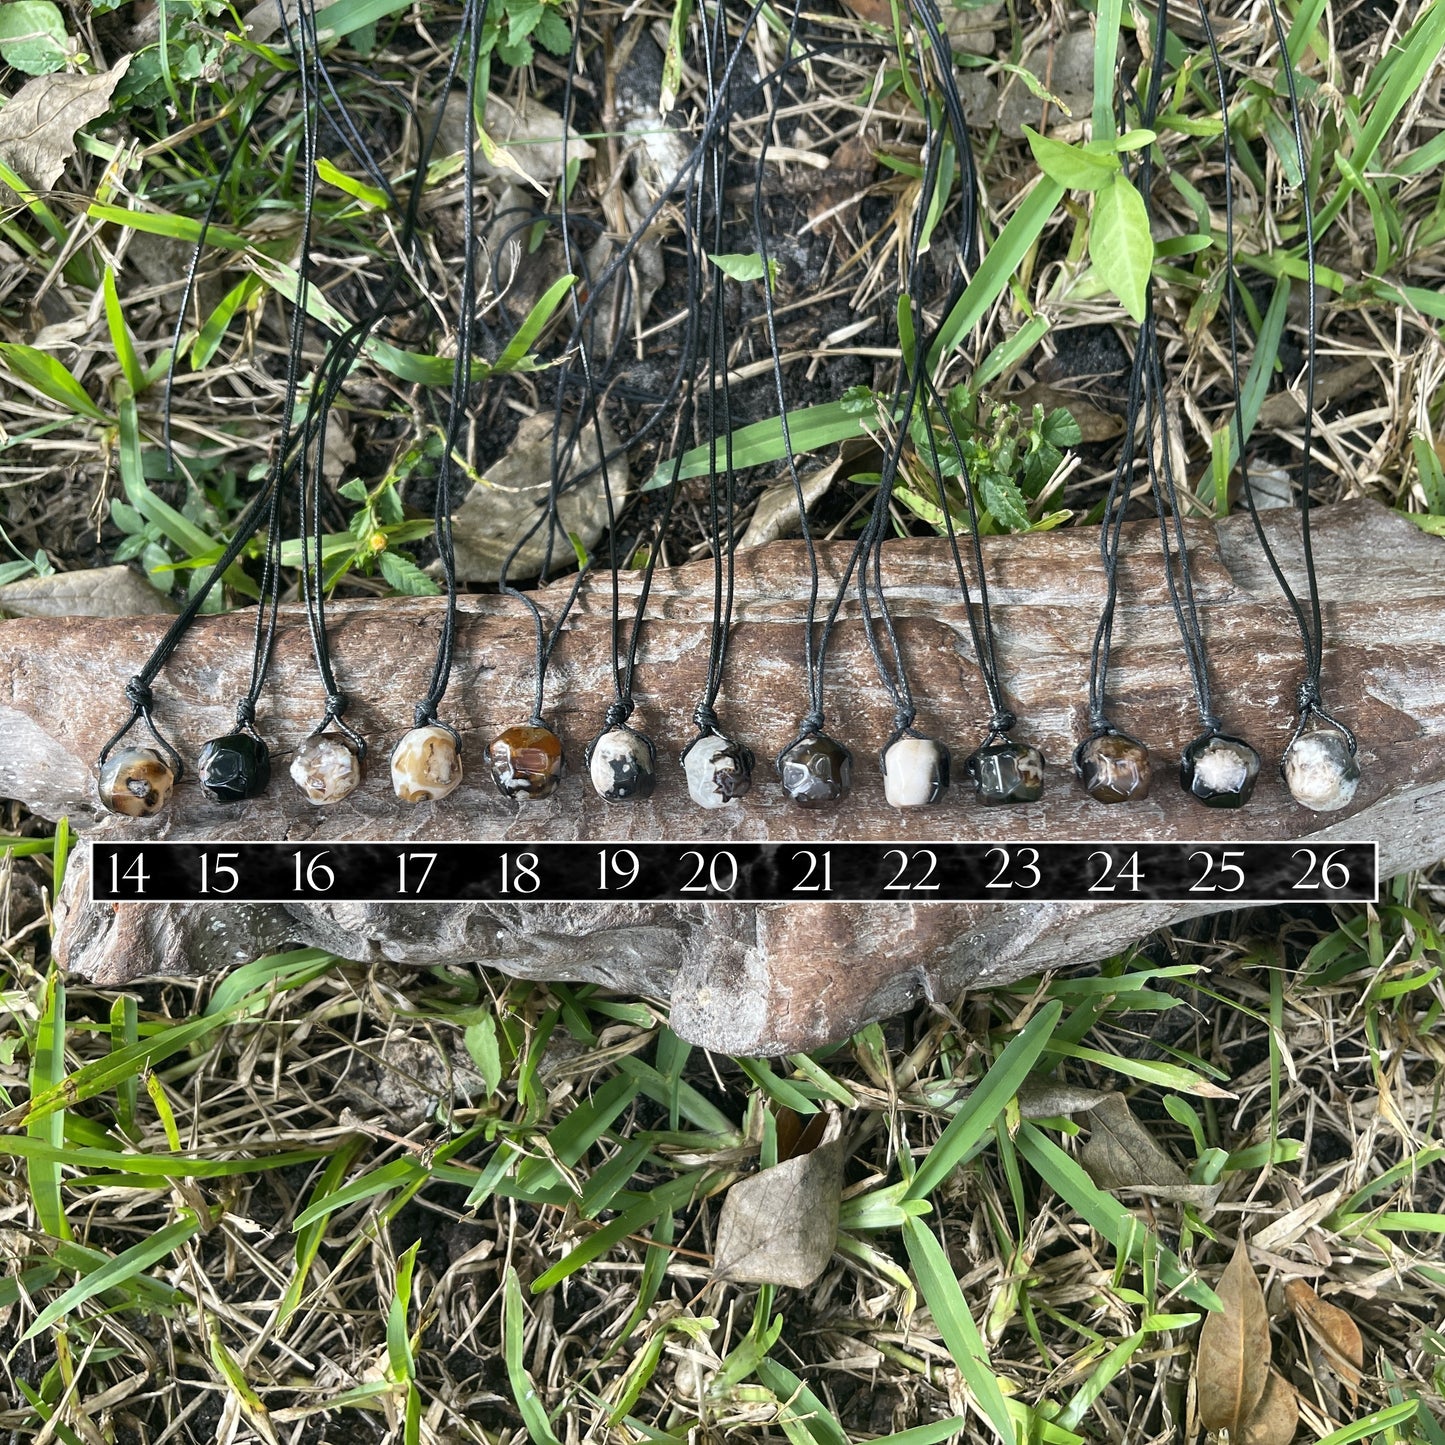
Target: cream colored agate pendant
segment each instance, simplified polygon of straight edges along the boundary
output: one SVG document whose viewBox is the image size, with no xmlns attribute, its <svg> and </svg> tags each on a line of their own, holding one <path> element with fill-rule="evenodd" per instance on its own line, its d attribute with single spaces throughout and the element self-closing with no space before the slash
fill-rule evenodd
<svg viewBox="0 0 1445 1445">
<path fill-rule="evenodd" d="M 399 741 L 391 755 L 390 766 L 393 788 L 398 799 L 406 804 L 440 800 L 455 790 L 462 780 L 459 739 L 451 728 L 441 723 L 434 722 L 410 729 Z"/>
</svg>

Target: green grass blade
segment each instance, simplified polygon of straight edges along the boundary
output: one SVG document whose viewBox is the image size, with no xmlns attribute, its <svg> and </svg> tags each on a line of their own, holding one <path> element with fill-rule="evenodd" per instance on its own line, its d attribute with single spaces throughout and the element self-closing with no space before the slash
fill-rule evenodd
<svg viewBox="0 0 1445 1445">
<path fill-rule="evenodd" d="M 310 1272 L 325 1234 L 325 1218 L 320 1216 L 296 1230 L 295 1267 L 277 1311 L 276 1321 L 278 1328 L 299 1308 Z M 311 1204 L 323 1201 L 334 1193 L 366 1142 L 361 1135 L 342 1141 L 328 1162 L 311 1196 Z"/>
<path fill-rule="evenodd" d="M 1041 1178 L 1096 1231 L 1111 1242 L 1118 1253 L 1139 1261 L 1151 1233 L 1113 1196 L 1100 1190 L 1079 1165 L 1032 1123 L 1023 1122 L 1014 1141 L 1020 1153 Z M 1192 1302 L 1210 1310 L 1219 1310 L 1223 1307 L 1216 1294 L 1191 1271 L 1186 1270 L 1179 1258 L 1161 1245 L 1156 1245 L 1160 1279 L 1170 1290 L 1177 1290 Z"/>
<path fill-rule="evenodd" d="M 103 295 L 109 333 L 123 374 L 133 396 L 140 395 L 146 388 L 146 378 L 118 297 L 113 267 L 107 266 L 103 278 Z"/>
<path fill-rule="evenodd" d="M 935 1189 L 991 1130 L 995 1120 L 1018 1091 L 1048 1045 L 1062 1012 L 1062 1004 L 1054 999 L 1044 1006 L 1005 1048 L 944 1131 L 918 1169 L 902 1198 L 919 1200 Z"/>
<path fill-rule="evenodd" d="M 558 279 L 535 304 L 493 366 L 494 373 L 505 373 L 520 369 L 532 347 L 578 278 L 568 273 Z"/>
<path fill-rule="evenodd" d="M 13 376 L 56 403 L 81 416 L 107 424 L 111 419 L 92 399 L 68 369 L 54 357 L 33 347 L 16 343 L 0 343 L 0 358 Z"/>
<path fill-rule="evenodd" d="M 852 401 L 836 401 L 788 411 L 788 438 L 794 454 L 810 452 L 831 444 L 866 435 L 865 423 L 873 418 L 873 407 L 860 408 Z M 773 417 L 736 429 L 731 436 L 733 465 L 738 469 L 768 464 L 782 459 L 786 453 L 781 420 Z M 671 484 L 675 476 L 680 481 L 706 475 L 713 454 L 721 468 L 728 457 L 725 439 L 719 438 L 714 445 L 705 443 L 684 452 L 679 466 L 674 457 L 661 462 L 641 490 L 654 490 Z"/>
<path fill-rule="evenodd" d="M 503 1349 L 506 1368 L 514 1399 L 533 1445 L 560 1445 L 524 1363 L 523 1304 L 516 1271 L 509 1265 L 504 1279 L 503 1294 Z"/>
<path fill-rule="evenodd" d="M 929 369 L 936 370 L 941 358 L 956 347 L 999 297 L 1052 216 L 1064 194 L 1064 188 L 1052 179 L 1042 176 L 994 241 L 963 293 L 941 328 L 928 359 Z"/>
<path fill-rule="evenodd" d="M 65 1113 L 59 1107 L 47 1117 L 27 1120 L 25 1140 L 0 1138 L 0 1147 L 36 1146 L 27 1152 L 27 1174 L 31 1197 L 40 1225 L 52 1239 L 69 1240 L 73 1236 L 65 1214 L 61 1185 L 61 1169 L 66 1160 Z M 46 979 L 29 1076 L 31 1098 L 57 1088 L 65 1075 L 65 1040 L 66 1034 L 65 985 L 58 971 L 53 966 Z"/>
<path fill-rule="evenodd" d="M 40 1313 L 21 1338 L 26 1340 L 42 1333 L 86 1301 L 105 1291 L 122 1287 L 190 1240 L 201 1229 L 201 1220 L 192 1210 L 182 1209 L 177 1220 L 109 1260 L 106 1264 L 87 1273 Z"/>
<path fill-rule="evenodd" d="M 912 1217 L 903 1224 L 903 1239 L 922 1295 L 938 1329 L 972 1397 L 972 1402 L 1006 1445 L 1014 1445 L 1016 1434 L 1000 1384 L 990 1365 L 987 1351 L 941 1244 L 925 1224 Z"/>
</svg>

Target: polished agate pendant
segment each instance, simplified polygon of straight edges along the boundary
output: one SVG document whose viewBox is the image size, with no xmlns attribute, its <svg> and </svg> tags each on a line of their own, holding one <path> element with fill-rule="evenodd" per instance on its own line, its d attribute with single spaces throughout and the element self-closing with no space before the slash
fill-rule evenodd
<svg viewBox="0 0 1445 1445">
<path fill-rule="evenodd" d="M 1357 760 L 1344 736 L 1333 729 L 1321 729 L 1298 736 L 1287 750 L 1282 767 L 1285 782 L 1295 800 L 1312 811 L 1329 813 L 1349 806 L 1357 790 L 1360 774 Z"/>
<path fill-rule="evenodd" d="M 596 792 L 608 802 L 630 802 L 644 800 L 652 795 L 656 782 L 654 746 L 646 736 L 625 725 L 619 725 L 607 729 L 592 742 L 587 753 L 589 777 Z"/>
<path fill-rule="evenodd" d="M 338 802 L 350 795 L 362 781 L 362 763 L 355 744 L 343 735 L 326 732 L 307 737 L 299 746 L 289 768 L 291 778 L 310 802 L 321 805 Z"/>
<path fill-rule="evenodd" d="M 1141 742 L 1123 733 L 1104 733 L 1087 739 L 1076 752 L 1075 765 L 1085 790 L 1098 802 L 1110 804 L 1138 801 L 1147 796 L 1150 782 L 1149 749 Z"/>
<path fill-rule="evenodd" d="M 1208 807 L 1238 809 L 1247 803 L 1253 791 L 1260 767 L 1260 756 L 1253 747 L 1241 739 L 1214 732 L 1195 739 L 1183 752 L 1180 762 L 1180 778 L 1183 789 Z"/>
<path fill-rule="evenodd" d="M 1043 794 L 1045 761 L 1040 750 L 1026 743 L 1003 740 L 984 744 L 965 760 L 965 773 L 971 780 L 981 803 L 991 806 L 1036 802 Z"/>
<path fill-rule="evenodd" d="M 502 795 L 517 798 L 542 799 L 552 795 L 564 773 L 565 764 L 561 742 L 557 735 L 544 726 L 528 724 L 508 728 L 489 744 L 487 754 L 494 781 Z"/>
<path fill-rule="evenodd" d="M 401 739 L 391 754 L 390 767 L 394 791 L 400 801 L 411 803 L 439 800 L 453 792 L 463 779 L 457 739 L 446 729 L 436 723 L 410 729 Z"/>
<path fill-rule="evenodd" d="M 197 761 L 198 778 L 208 798 L 219 803 L 237 802 L 259 795 L 269 784 L 271 771 L 269 749 L 263 740 L 253 733 L 241 731 L 210 740 L 202 748 Z"/>
<path fill-rule="evenodd" d="M 803 808 L 820 808 L 836 803 L 848 793 L 851 780 L 851 755 L 847 749 L 825 734 L 815 733 L 801 738 L 779 756 L 779 769 L 784 790 L 793 801 Z"/>
<path fill-rule="evenodd" d="M 933 739 L 904 734 L 888 745 L 881 758 L 886 801 L 894 807 L 905 808 L 932 805 L 940 802 L 949 785 L 950 751 L 945 745 Z"/>
<path fill-rule="evenodd" d="M 741 743 L 720 734 L 708 733 L 697 737 L 683 753 L 682 759 L 690 797 L 698 806 L 709 810 L 720 809 L 749 792 L 755 759 L 751 751 Z"/>
<path fill-rule="evenodd" d="M 123 749 L 113 752 L 101 767 L 97 785 L 100 802 L 108 811 L 130 817 L 149 816 L 159 811 L 167 801 L 174 783 L 174 775 L 171 768 L 156 750 L 142 747 Z"/>
</svg>

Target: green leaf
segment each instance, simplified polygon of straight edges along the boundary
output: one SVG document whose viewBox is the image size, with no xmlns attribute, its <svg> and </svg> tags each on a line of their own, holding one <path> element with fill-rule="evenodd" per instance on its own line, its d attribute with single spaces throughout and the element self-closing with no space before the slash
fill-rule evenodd
<svg viewBox="0 0 1445 1445">
<path fill-rule="evenodd" d="M 138 395 L 145 389 L 146 379 L 118 298 L 113 267 L 106 266 L 103 279 L 104 302 L 111 339 L 124 376 L 133 396 Z"/>
<path fill-rule="evenodd" d="M 30 1156 L 27 1171 L 31 1200 L 40 1225 L 52 1239 L 67 1241 L 72 1238 L 61 1191 L 61 1163 L 66 1151 L 64 1109 L 57 1109 L 48 1117 L 26 1119 L 27 1143 L 39 1146 Z M 30 1098 L 59 1090 L 65 1075 L 66 999 L 63 977 L 52 968 L 45 981 L 42 1008 L 36 1027 L 29 1075 Z"/>
<path fill-rule="evenodd" d="M 840 441 L 867 435 L 863 419 L 877 417 L 871 405 L 863 410 L 847 397 L 831 402 L 788 412 L 788 440 L 794 454 L 814 451 Z M 733 465 L 738 469 L 780 461 L 787 453 L 780 419 L 768 418 L 733 431 L 731 439 Z M 684 480 L 708 474 L 710 455 L 715 454 L 720 465 L 728 452 L 723 438 L 712 445 L 704 443 L 684 453 L 676 479 Z M 660 463 L 642 490 L 652 490 L 671 484 L 675 462 L 671 457 Z"/>
<path fill-rule="evenodd" d="M 560 1445 L 532 1381 L 525 1368 L 524 1353 L 523 1304 L 516 1271 L 508 1264 L 504 1278 L 503 1295 L 503 1349 L 506 1368 L 514 1399 L 530 1440 L 536 1445 Z"/>
<path fill-rule="evenodd" d="M 518 330 L 496 361 L 493 370 L 498 374 L 523 369 L 522 364 L 538 337 L 576 281 L 575 275 L 567 274 L 557 280 L 534 305 Z"/>
<path fill-rule="evenodd" d="M 201 1229 L 201 1221 L 194 1211 L 182 1208 L 175 1222 L 129 1248 L 103 1265 L 87 1273 L 41 1312 L 21 1338 L 30 1339 L 45 1331 L 84 1302 L 105 1291 L 125 1285 L 136 1276 L 179 1248 Z"/>
<path fill-rule="evenodd" d="M 742 282 L 760 281 L 763 277 L 763 261 L 760 252 L 709 254 L 709 259 L 729 278 Z M 779 267 L 777 260 L 770 258 L 768 263 L 770 284 L 776 285 Z"/>
<path fill-rule="evenodd" d="M 1096 14 L 1093 99 L 1092 106 L 1092 131 L 1095 141 L 1108 143 L 1115 135 L 1113 100 L 1116 89 L 1115 78 L 1124 0 L 1100 0 Z"/>
<path fill-rule="evenodd" d="M 0 59 L 29 75 L 44 75 L 63 68 L 66 57 L 67 34 L 63 17 L 58 7 L 49 0 L 16 0 L 16 3 L 0 5 Z"/>
<path fill-rule="evenodd" d="M 409 558 L 399 552 L 384 550 L 378 556 L 379 566 L 384 578 L 397 592 L 412 596 L 425 596 L 436 595 L 439 589 L 436 583 Z"/>
<path fill-rule="evenodd" d="M 994 473 L 987 473 L 981 479 L 981 491 L 985 504 L 994 517 L 1011 531 L 1018 532 L 1027 531 L 1031 525 L 1025 498 L 1015 482 L 1009 477 Z"/>
<path fill-rule="evenodd" d="M 1121 171 L 1121 163 L 1114 154 L 1092 152 L 1051 139 L 1025 125 L 1024 129 L 1036 163 L 1045 174 L 1065 188 L 1095 192 L 1110 182 Z"/>
<path fill-rule="evenodd" d="M 922 1294 L 935 1323 L 972 1397 L 971 1402 L 994 1428 L 1000 1440 L 1013 1445 L 1015 1433 L 999 1382 L 991 1367 L 985 1345 L 942 1246 L 927 1225 L 911 1217 L 902 1224 L 905 1246 Z"/>
<path fill-rule="evenodd" d="M 111 419 L 96 404 L 69 370 L 53 356 L 30 346 L 13 343 L 0 343 L 0 356 L 12 374 L 51 400 L 93 420 L 107 422 Z"/>
<path fill-rule="evenodd" d="M 1066 187 L 1046 176 L 1032 190 L 1016 210 L 991 247 L 941 328 L 929 355 L 929 366 L 935 369 L 941 357 L 953 349 L 997 300 L 1053 215 Z"/>
<path fill-rule="evenodd" d="M 1045 419 L 1039 432 L 1045 442 L 1060 449 L 1079 444 L 1082 440 L 1082 433 L 1078 423 L 1066 407 L 1057 407 Z"/>
<path fill-rule="evenodd" d="M 1089 254 L 1100 277 L 1114 292 L 1134 321 L 1142 323 L 1145 313 L 1147 287 L 1153 262 L 1154 246 L 1145 203 L 1132 182 L 1121 172 L 1095 196 L 1093 223 L 1089 239 Z"/>
</svg>

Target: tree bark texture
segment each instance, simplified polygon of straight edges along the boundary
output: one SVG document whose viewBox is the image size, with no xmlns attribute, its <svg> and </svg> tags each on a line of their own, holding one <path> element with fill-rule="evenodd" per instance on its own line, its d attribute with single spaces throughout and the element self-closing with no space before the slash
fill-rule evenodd
<svg viewBox="0 0 1445 1445">
<path fill-rule="evenodd" d="M 442 606 L 439 599 L 339 602 L 328 611 L 336 670 L 354 701 L 347 719 L 371 741 L 369 777 L 349 800 L 325 810 L 306 802 L 285 774 L 291 753 L 323 709 L 303 612 L 286 608 L 257 724 L 273 746 L 274 782 L 262 798 L 221 808 L 206 801 L 189 771 L 163 815 L 146 822 L 100 815 L 94 801 L 94 756 L 127 712 L 122 687 L 147 658 L 167 619 L 33 619 L 0 623 L 0 650 L 12 683 L 0 710 L 0 791 L 48 818 L 65 813 L 85 835 L 211 840 L 593 840 L 950 841 L 1376 839 L 1383 877 L 1445 856 L 1445 547 L 1376 504 L 1351 503 L 1314 512 L 1315 560 L 1325 607 L 1325 701 L 1359 735 L 1362 783 L 1348 812 L 1321 817 L 1293 804 L 1277 774 L 1302 673 L 1300 636 L 1246 516 L 1188 524 L 1191 567 L 1208 643 L 1217 712 L 1265 758 L 1254 800 L 1238 813 L 1201 808 L 1177 787 L 1177 755 L 1201 729 L 1163 576 L 1157 522 L 1126 526 L 1111 684 L 1112 719 L 1152 747 L 1155 781 L 1147 801 L 1108 808 L 1086 798 L 1067 767 L 1084 725 L 1090 651 L 1106 583 L 1095 529 L 987 540 L 985 554 L 1004 685 L 1022 737 L 1041 746 L 1049 763 L 1044 800 L 1023 809 L 982 809 L 958 783 L 941 806 L 900 812 L 886 805 L 875 758 L 893 723 L 851 593 L 827 660 L 827 729 L 855 752 L 855 789 L 838 809 L 803 812 L 784 799 L 770 759 L 793 738 L 806 706 L 802 635 L 809 578 L 802 544 L 780 542 L 739 556 L 735 624 L 719 716 L 760 758 L 752 793 L 723 812 L 703 812 L 689 801 L 678 760 L 706 674 L 713 594 L 710 561 L 658 572 L 643 629 L 633 723 L 659 746 L 659 788 L 647 803 L 607 805 L 587 785 L 580 759 L 611 699 L 610 578 L 593 577 L 573 610 L 547 680 L 547 712 L 574 769 L 549 801 L 519 804 L 496 791 L 482 755 L 488 739 L 531 713 L 532 627 L 516 602 L 490 594 L 462 598 L 453 682 L 441 715 L 462 733 L 465 782 L 445 801 L 407 807 L 393 799 L 385 760 L 427 684 Z M 1136 904 L 493 904 L 94 905 L 88 902 L 88 849 L 80 849 L 63 892 L 57 950 L 66 967 L 99 983 L 224 968 L 285 944 L 314 944 L 350 957 L 420 965 L 478 961 L 526 977 L 585 980 L 671 999 L 674 1027 L 694 1042 L 733 1053 L 776 1053 L 818 1046 L 925 997 L 951 999 L 964 987 L 1100 958 L 1162 925 L 1225 905 Z M 948 741 L 959 761 L 984 734 L 989 710 L 950 556 L 938 541 L 888 542 L 883 574 L 924 732 Z M 242 612 L 199 621 L 155 684 L 158 722 L 190 761 L 205 739 L 229 731 L 250 671 L 252 615 Z M 1287 576 L 1305 594 L 1298 514 L 1262 514 Z M 846 543 L 819 548 L 824 608 L 847 561 Z M 620 579 L 624 619 L 639 593 L 640 573 Z"/>
</svg>

